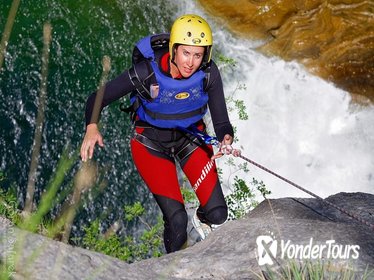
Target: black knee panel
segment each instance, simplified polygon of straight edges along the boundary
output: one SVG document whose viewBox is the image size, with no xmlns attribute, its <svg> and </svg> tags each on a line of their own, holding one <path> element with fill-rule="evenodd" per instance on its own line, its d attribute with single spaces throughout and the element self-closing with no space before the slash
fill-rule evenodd
<svg viewBox="0 0 374 280">
<path fill-rule="evenodd" d="M 164 242 L 167 253 L 168 253 L 180 250 L 182 246 L 183 246 L 187 239 L 187 227 L 188 219 L 186 211 L 178 210 L 169 218 L 164 217 L 165 224 L 164 237 Z"/>
<path fill-rule="evenodd" d="M 177 211 L 177 212 L 172 215 L 169 219 L 168 223 L 172 232 L 177 232 L 182 229 L 186 229 L 187 228 L 188 218 L 186 211 L 180 210 Z"/>
<path fill-rule="evenodd" d="M 205 218 L 209 223 L 214 224 L 221 224 L 225 222 L 228 216 L 228 212 L 227 207 L 222 206 L 218 206 L 209 210 L 204 214 Z"/>
<path fill-rule="evenodd" d="M 204 223 L 213 224 L 221 224 L 225 222 L 228 216 L 227 205 L 220 185 L 218 181 L 212 192 L 208 201 L 204 206 L 200 205 L 197 211 L 198 218 Z"/>
</svg>

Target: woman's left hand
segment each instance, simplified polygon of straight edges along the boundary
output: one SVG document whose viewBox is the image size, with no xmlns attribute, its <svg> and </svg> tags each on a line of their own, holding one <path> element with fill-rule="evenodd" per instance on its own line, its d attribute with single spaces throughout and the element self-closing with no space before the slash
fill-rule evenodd
<svg viewBox="0 0 374 280">
<path fill-rule="evenodd" d="M 232 149 L 231 145 L 233 142 L 233 138 L 231 135 L 227 134 L 226 134 L 220 144 L 218 152 L 211 157 L 211 160 L 214 160 L 219 158 L 226 154 L 227 155 L 231 154 Z"/>
</svg>

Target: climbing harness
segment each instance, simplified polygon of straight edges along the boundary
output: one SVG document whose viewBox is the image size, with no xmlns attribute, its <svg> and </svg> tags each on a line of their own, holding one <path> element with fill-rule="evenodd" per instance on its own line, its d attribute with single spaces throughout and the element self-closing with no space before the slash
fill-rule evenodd
<svg viewBox="0 0 374 280">
<path fill-rule="evenodd" d="M 200 131 L 196 133 L 194 130 L 190 130 L 189 133 L 192 133 L 203 140 L 207 144 L 211 144 L 217 146 L 222 153 L 226 155 L 232 154 L 234 157 L 238 157 L 257 167 L 278 178 L 293 186 L 310 195 L 320 200 L 326 204 L 338 210 L 352 218 L 364 224 L 373 230 L 374 230 L 374 224 L 369 222 L 355 214 L 335 204 L 328 201 L 308 190 L 295 183 L 280 175 L 252 160 L 242 155 L 240 149 L 235 149 L 230 145 L 221 145 L 216 137 L 212 137 L 204 134 Z"/>
<path fill-rule="evenodd" d="M 199 130 L 196 125 L 191 125 L 191 126 L 187 128 L 183 127 L 177 127 L 177 129 L 184 132 L 197 137 L 197 138 L 201 140 L 206 144 L 208 145 L 219 146 L 220 144 L 217 138 L 212 136 L 210 136 Z"/>
<path fill-rule="evenodd" d="M 194 137 L 193 139 L 190 139 L 188 143 L 184 145 L 178 150 L 177 150 L 172 146 L 168 148 L 163 146 L 143 135 L 135 132 L 133 138 L 140 143 L 146 147 L 150 149 L 164 154 L 170 157 L 174 157 L 176 159 L 180 162 L 182 161 L 196 149 L 197 149 L 200 144 L 200 142 L 199 138 Z"/>
</svg>

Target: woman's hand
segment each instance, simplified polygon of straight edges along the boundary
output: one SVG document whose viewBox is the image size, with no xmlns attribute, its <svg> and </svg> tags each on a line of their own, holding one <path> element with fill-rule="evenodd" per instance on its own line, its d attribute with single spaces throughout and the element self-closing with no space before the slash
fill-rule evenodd
<svg viewBox="0 0 374 280">
<path fill-rule="evenodd" d="M 103 138 L 99 131 L 97 124 L 93 123 L 87 126 L 86 131 L 81 147 L 80 153 L 82 161 L 86 163 L 87 159 L 91 159 L 93 155 L 94 150 L 96 143 L 101 147 L 104 147 Z"/>
<path fill-rule="evenodd" d="M 230 154 L 232 150 L 231 145 L 233 142 L 233 138 L 231 135 L 227 134 L 226 134 L 223 139 L 221 143 L 220 142 L 219 150 L 216 154 L 211 157 L 211 160 L 213 160 L 217 159 L 221 157 L 225 154 L 228 155 Z"/>
</svg>

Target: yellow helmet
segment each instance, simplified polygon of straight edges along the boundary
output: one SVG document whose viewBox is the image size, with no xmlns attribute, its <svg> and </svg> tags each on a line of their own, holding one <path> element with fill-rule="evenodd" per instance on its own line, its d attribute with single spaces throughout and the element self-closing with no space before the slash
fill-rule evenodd
<svg viewBox="0 0 374 280">
<path fill-rule="evenodd" d="M 191 14 L 186 14 L 176 19 L 173 24 L 171 29 L 170 36 L 169 49 L 171 60 L 172 62 L 174 59 L 174 49 L 176 44 L 179 44 L 195 46 L 202 46 L 206 47 L 206 49 L 203 60 L 203 65 L 209 62 L 211 58 L 213 40 L 212 33 L 211 29 L 208 23 L 201 17 L 197 15 Z"/>
</svg>

